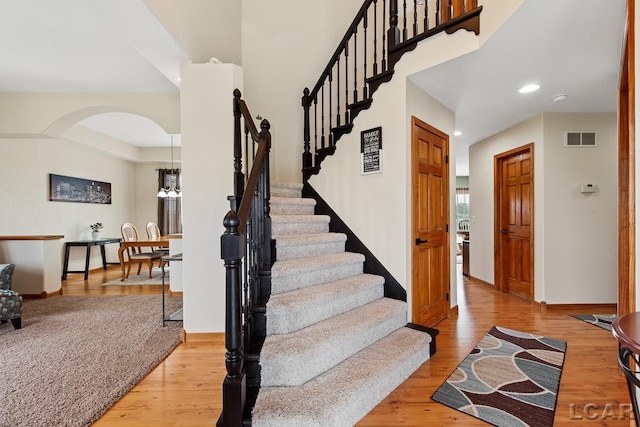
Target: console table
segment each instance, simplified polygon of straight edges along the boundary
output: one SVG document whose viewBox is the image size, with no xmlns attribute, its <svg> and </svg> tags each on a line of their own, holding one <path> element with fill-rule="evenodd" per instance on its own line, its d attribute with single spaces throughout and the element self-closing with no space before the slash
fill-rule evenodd
<svg viewBox="0 0 640 427">
<path fill-rule="evenodd" d="M 120 238 L 103 238 L 105 239 L 93 240 L 69 241 L 65 243 L 65 251 L 63 269 L 62 280 L 67 280 L 67 273 L 84 273 L 84 280 L 87 280 L 89 271 L 89 267 L 91 248 L 94 246 L 99 246 L 101 251 L 103 270 L 107 270 L 107 265 L 118 265 L 121 263 L 110 262 L 106 262 L 105 249 L 104 245 L 108 244 L 119 243 L 123 240 Z M 85 269 L 83 271 L 77 270 L 72 271 L 68 270 L 69 256 L 70 247 L 85 247 L 86 249 Z"/>
<path fill-rule="evenodd" d="M 178 253 L 178 254 L 162 256 L 162 261 L 161 265 L 162 273 L 162 315 L 163 327 L 166 326 L 166 321 L 183 321 L 183 308 L 179 309 L 166 318 L 165 311 L 165 265 L 171 262 L 183 262 L 183 253 Z"/>
</svg>

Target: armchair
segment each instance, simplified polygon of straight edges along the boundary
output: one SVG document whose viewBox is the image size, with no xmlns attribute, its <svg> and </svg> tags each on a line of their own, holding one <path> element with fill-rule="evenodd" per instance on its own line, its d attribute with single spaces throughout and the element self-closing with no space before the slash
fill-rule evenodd
<svg viewBox="0 0 640 427">
<path fill-rule="evenodd" d="M 15 329 L 21 329 L 22 297 L 18 292 L 11 290 L 13 272 L 16 264 L 0 264 L 0 323 L 7 323 L 10 319 Z"/>
</svg>

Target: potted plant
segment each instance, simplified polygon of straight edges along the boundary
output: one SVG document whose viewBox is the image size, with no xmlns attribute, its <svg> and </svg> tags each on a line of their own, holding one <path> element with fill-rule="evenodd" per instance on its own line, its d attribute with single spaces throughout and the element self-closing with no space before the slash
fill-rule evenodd
<svg viewBox="0 0 640 427">
<path fill-rule="evenodd" d="M 92 231 L 92 239 L 95 240 L 100 240 L 101 236 L 101 230 L 102 230 L 104 226 L 101 222 L 97 222 L 95 223 L 90 225 L 90 227 Z"/>
</svg>

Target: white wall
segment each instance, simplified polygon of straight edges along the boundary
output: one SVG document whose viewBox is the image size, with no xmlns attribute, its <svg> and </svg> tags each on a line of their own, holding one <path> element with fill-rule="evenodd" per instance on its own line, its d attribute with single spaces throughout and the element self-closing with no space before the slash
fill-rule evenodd
<svg viewBox="0 0 640 427">
<path fill-rule="evenodd" d="M 242 68 L 228 64 L 199 64 L 185 63 L 182 68 L 181 101 L 182 155 L 182 178 L 185 189 L 183 197 L 183 278 L 184 330 L 189 333 L 224 331 L 225 321 L 225 271 L 220 252 L 220 237 L 225 231 L 222 222 L 229 209 L 227 196 L 233 194 L 233 124 L 232 93 L 234 88 L 242 89 Z"/>
<path fill-rule="evenodd" d="M 617 139 L 615 114 L 576 114 L 546 113 L 536 116 L 470 147 L 470 269 L 471 276 L 494 284 L 494 221 L 493 156 L 528 143 L 534 142 L 534 223 L 535 265 L 534 269 L 535 291 L 534 299 L 552 304 L 579 303 L 611 303 L 616 301 L 617 235 L 616 231 L 617 211 Z M 564 130 L 598 131 L 598 148 L 564 148 Z M 582 182 L 593 182 L 599 185 L 599 192 L 590 196 L 581 195 L 577 189 Z"/>
</svg>

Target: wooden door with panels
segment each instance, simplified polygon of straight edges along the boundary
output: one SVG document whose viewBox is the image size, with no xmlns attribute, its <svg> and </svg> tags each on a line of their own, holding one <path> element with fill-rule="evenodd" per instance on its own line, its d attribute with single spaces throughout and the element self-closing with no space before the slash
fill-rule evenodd
<svg viewBox="0 0 640 427">
<path fill-rule="evenodd" d="M 533 144 L 529 144 L 498 155 L 494 156 L 495 190 L 495 282 L 498 289 L 513 294 L 529 301 L 534 301 L 534 269 L 533 208 L 534 204 L 533 193 L 534 184 L 533 175 Z"/>
<path fill-rule="evenodd" d="M 449 291 L 450 287 L 448 227 L 449 212 L 448 169 L 448 145 L 449 139 L 447 135 L 412 116 L 412 155 L 411 159 L 412 169 L 412 288 L 412 322 L 424 326 L 431 327 L 447 317 L 449 309 Z"/>
</svg>

